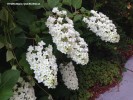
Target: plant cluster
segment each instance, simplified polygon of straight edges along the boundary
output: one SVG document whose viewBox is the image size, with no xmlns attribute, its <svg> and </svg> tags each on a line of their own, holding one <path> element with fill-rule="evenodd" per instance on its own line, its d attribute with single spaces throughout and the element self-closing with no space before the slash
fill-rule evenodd
<svg viewBox="0 0 133 100">
<path fill-rule="evenodd" d="M 120 30 L 118 26 L 114 25 L 117 24 L 104 14 L 98 11 L 97 12 L 98 8 L 102 8 L 105 4 L 100 5 L 96 2 L 94 2 L 94 7 L 89 7 L 85 5 L 89 2 L 88 1 L 82 0 L 23 0 L 1 0 L 0 3 L 1 7 L 0 8 L 0 54 L 0 100 L 8 100 L 9 98 L 12 100 L 23 99 L 24 98 L 36 100 L 75 100 L 88 100 L 93 94 L 88 91 L 88 89 L 96 85 L 96 84 L 105 85 L 111 84 L 115 79 L 118 80 L 120 76 L 119 69 L 120 71 L 119 62 L 120 61 L 119 54 L 117 48 L 122 41 L 125 35 L 122 35 L 124 32 Z M 40 5 L 25 6 L 23 5 L 20 6 L 16 5 L 7 5 L 8 2 L 15 3 L 39 3 Z M 114 63 L 115 60 L 118 63 Z"/>
</svg>

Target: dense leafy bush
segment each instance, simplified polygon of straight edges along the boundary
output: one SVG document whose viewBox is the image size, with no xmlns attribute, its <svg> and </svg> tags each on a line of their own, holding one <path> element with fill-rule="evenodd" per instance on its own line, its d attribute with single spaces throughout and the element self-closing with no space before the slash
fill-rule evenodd
<svg viewBox="0 0 133 100">
<path fill-rule="evenodd" d="M 118 0 L 116 4 L 114 0 L 102 0 L 100 1 L 94 0 L 95 1 L 79 0 L 24 0 L 1 0 L 0 4 L 0 57 L 0 100 L 7 100 L 13 96 L 14 98 L 13 93 L 18 91 L 15 86 L 19 87 L 24 85 L 24 82 L 28 82 L 31 86 L 32 92 L 34 95 L 33 89 L 33 85 L 37 100 L 52 100 L 52 98 L 55 100 L 87 100 L 94 94 L 90 92 L 89 93 L 88 89 L 98 84 L 102 86 L 111 84 L 115 80 L 119 80 L 120 76 L 120 69 L 121 57 L 118 48 L 125 48 L 127 44 L 133 43 L 131 32 L 132 34 L 132 23 L 133 19 L 132 14 L 132 2 L 127 2 L 124 0 Z M 67 80 L 66 76 L 70 76 L 68 84 L 71 86 L 78 82 L 78 86 L 73 89 L 69 86 L 70 90 L 63 84 Z M 41 3 L 38 5 L 34 5 L 30 6 L 26 5 L 9 5 L 9 3 L 21 3 Z M 60 40 L 63 43 L 69 43 L 62 46 L 59 41 L 55 41 L 62 37 L 66 37 Z M 122 15 L 124 13 L 129 14 L 128 16 L 121 16 L 119 14 L 120 10 Z M 128 24 L 131 28 L 130 31 L 124 26 Z M 55 89 L 50 89 L 53 85 L 57 85 Z M 66 35 L 57 35 L 62 32 L 66 33 Z M 25 81 L 19 82 L 21 76 Z M 104 16 L 98 20 L 97 16 Z M 102 24 L 104 28 L 101 32 L 100 28 L 101 28 Z M 99 10 L 96 15 L 94 10 Z M 60 68 L 65 69 L 61 73 Z M 93 21 L 96 17 L 99 23 L 97 21 Z M 58 7 L 59 11 L 55 8 L 53 7 Z M 89 22 L 93 22 L 89 26 Z M 120 43 L 115 43 L 119 41 L 120 37 Z M 68 62 L 72 62 L 72 64 L 68 64 Z M 28 98 L 32 98 L 29 94 Z M 112 11 L 113 7 L 116 10 Z M 111 20 L 108 19 L 113 19 L 113 24 Z M 102 15 L 99 11 L 104 13 Z M 52 27 L 56 25 L 59 27 Z M 61 29 L 62 26 L 66 28 Z M 108 23 L 103 25 L 102 22 L 104 23 Z M 70 65 L 73 66 L 69 69 Z M 49 89 L 47 86 L 50 84 Z M 52 75 L 49 77 L 46 75 Z M 24 87 L 23 90 L 27 90 Z M 88 62 L 89 58 L 91 60 Z M 57 72 L 58 68 L 60 70 Z M 61 75 L 64 74 L 64 77 Z M 58 86 L 56 83 L 57 80 Z M 105 16 L 109 16 L 109 18 Z M 53 29 L 57 29 L 56 31 Z M 116 33 L 116 29 L 118 30 Z M 43 74 L 39 74 L 43 72 Z M 44 83 L 37 83 L 42 82 Z"/>
<path fill-rule="evenodd" d="M 80 87 L 89 88 L 93 86 L 95 85 L 93 84 L 100 84 L 101 86 L 104 85 L 111 84 L 113 82 L 114 78 L 118 78 L 120 74 L 119 71 L 119 64 L 115 64 L 114 62 L 114 64 L 107 61 L 101 60 L 100 61 L 96 60 L 98 61 L 93 61 L 88 64 L 90 65 L 83 67 L 81 70 L 77 70 L 77 74 L 78 74 L 80 80 L 79 81 L 81 85 L 82 83 L 82 86 Z"/>
<path fill-rule="evenodd" d="M 120 75 L 119 64 L 115 63 L 110 63 L 109 61 L 101 60 L 95 60 L 97 61 L 93 61 L 88 64 L 88 65 L 81 68 L 82 67 L 77 67 L 77 73 L 79 80 L 80 88 L 82 91 L 81 90 L 78 91 L 77 96 L 78 99 L 76 100 L 80 100 L 80 98 L 91 97 L 93 95 L 90 91 L 90 94 L 89 92 L 85 93 L 87 92 L 84 92 L 83 90 L 90 90 L 88 89 L 96 85 L 103 86 L 111 84 L 111 83 L 117 79 L 119 80 L 121 76 Z M 88 93 L 88 97 L 87 94 L 87 93 Z M 85 100 L 87 99 L 82 99 Z M 82 96 L 81 94 L 82 93 Z"/>
</svg>

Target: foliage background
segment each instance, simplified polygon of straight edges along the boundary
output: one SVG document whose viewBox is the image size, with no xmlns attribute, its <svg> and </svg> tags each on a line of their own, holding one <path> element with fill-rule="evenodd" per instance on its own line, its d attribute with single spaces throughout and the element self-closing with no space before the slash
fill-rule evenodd
<svg viewBox="0 0 133 100">
<path fill-rule="evenodd" d="M 87 90 L 92 87 L 96 84 L 100 84 L 100 86 L 110 85 L 114 80 L 120 80 L 120 70 L 122 69 L 121 64 L 124 60 L 120 54 L 119 49 L 128 49 L 127 46 L 133 44 L 133 1 L 131 0 L 71 0 L 1 0 L 0 3 L 0 74 L 0 100 L 7 100 L 12 94 L 12 89 L 20 75 L 23 77 L 30 77 L 30 82 L 35 84 L 34 88 L 37 96 L 39 100 L 44 100 L 49 98 L 47 97 L 51 94 L 54 100 L 87 100 L 94 94 Z M 60 9 L 64 9 L 68 11 L 68 15 L 74 22 L 75 28 L 81 35 L 89 45 L 90 62 L 85 66 L 78 65 L 74 64 L 76 69 L 79 81 L 79 85 L 80 89 L 77 91 L 71 91 L 66 88 L 63 83 L 62 80 L 58 80 L 59 84 L 56 89 L 48 89 L 41 84 L 38 84 L 33 78 L 33 73 L 30 69 L 30 67 L 25 58 L 25 54 L 29 45 L 33 44 L 34 46 L 38 41 L 42 40 L 48 44 L 52 44 L 54 48 L 54 54 L 57 58 L 57 62 L 58 64 L 65 61 L 70 61 L 70 59 L 67 59 L 65 55 L 57 51 L 55 44 L 52 43 L 52 37 L 48 34 L 48 30 L 45 25 L 46 20 L 51 13 L 51 9 L 57 5 Z M 114 22 L 118 30 L 118 34 L 120 34 L 121 38 L 120 42 L 117 44 L 106 43 L 100 40 L 100 38 L 95 36 L 92 32 L 86 29 L 86 25 L 81 21 L 84 16 L 90 16 L 90 9 L 94 9 L 104 13 L 106 15 Z M 10 6 L 6 4 L 10 2 L 28 2 L 26 3 L 33 2 L 37 2 L 42 5 L 36 6 Z M 18 70 L 13 70 L 16 68 Z M 59 72 L 59 77 L 61 77 Z"/>
</svg>

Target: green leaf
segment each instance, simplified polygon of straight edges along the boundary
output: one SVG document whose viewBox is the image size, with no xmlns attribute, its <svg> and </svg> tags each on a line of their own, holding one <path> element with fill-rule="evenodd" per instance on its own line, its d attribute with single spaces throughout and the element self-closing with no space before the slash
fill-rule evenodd
<svg viewBox="0 0 133 100">
<path fill-rule="evenodd" d="M 14 14 L 16 14 L 15 17 L 17 18 L 17 22 L 21 25 L 23 25 L 27 27 L 36 19 L 35 15 L 34 15 L 24 7 L 18 7 L 18 9 L 16 13 Z"/>
<path fill-rule="evenodd" d="M 52 15 L 52 12 L 51 11 L 47 11 L 44 15 L 48 17 L 48 16 Z"/>
<path fill-rule="evenodd" d="M 13 18 L 11 14 L 9 14 L 8 21 L 8 26 L 9 30 L 13 30 L 16 26 L 16 25 L 13 20 Z"/>
<path fill-rule="evenodd" d="M 63 0 L 63 2 L 62 3 L 66 5 L 71 6 L 72 2 L 71 1 L 73 0 Z"/>
<path fill-rule="evenodd" d="M 78 21 L 82 19 L 82 15 L 77 14 L 79 15 L 74 16 L 74 22 Z"/>
<path fill-rule="evenodd" d="M 6 60 L 7 62 L 15 58 L 12 52 L 13 51 L 8 50 L 6 53 Z"/>
<path fill-rule="evenodd" d="M 0 100 L 8 100 L 11 95 L 12 97 L 13 92 L 12 94 L 12 89 L 13 87 L 16 83 L 17 82 L 20 75 L 20 72 L 17 70 L 9 70 L 5 71 L 1 76 L 1 80 L 0 91 Z"/>
<path fill-rule="evenodd" d="M 74 16 L 74 14 L 70 12 L 68 12 L 67 16 L 71 18 L 75 17 Z"/>
<path fill-rule="evenodd" d="M 0 100 L 8 100 L 13 94 L 12 89 L 9 90 L 7 89 L 2 90 L 4 89 L 0 90 Z"/>
<path fill-rule="evenodd" d="M 35 40 L 36 42 L 40 42 L 41 40 L 41 38 L 36 34 Z"/>
<path fill-rule="evenodd" d="M 21 34 L 16 34 L 15 37 L 13 33 L 12 36 L 13 37 L 11 37 L 13 45 L 16 47 L 22 47 L 26 42 L 26 37 L 24 33 L 19 33 Z"/>
<path fill-rule="evenodd" d="M 0 49 L 4 47 L 4 44 L 0 42 Z"/>
<path fill-rule="evenodd" d="M 13 31 L 14 35 L 15 34 L 19 33 L 24 31 L 23 30 L 21 27 L 18 26 L 17 25 Z"/>
<path fill-rule="evenodd" d="M 82 0 L 72 0 L 72 5 L 75 9 L 79 9 L 80 8 L 82 4 Z"/>
<path fill-rule="evenodd" d="M 26 54 L 23 54 L 20 61 L 19 60 L 19 64 L 23 67 L 24 71 L 28 74 L 32 74 L 33 72 L 30 68 L 30 66 L 26 60 Z"/>
<path fill-rule="evenodd" d="M 17 70 L 8 70 L 4 72 L 1 77 L 2 77 L 1 82 L 0 90 L 3 89 L 12 89 L 16 82 L 17 82 L 20 75 L 20 72 Z"/>
<path fill-rule="evenodd" d="M 7 23 L 7 26 L 9 30 L 11 30 L 15 28 L 16 26 L 13 20 L 13 18 L 11 14 L 10 14 L 6 8 L 2 7 L 2 10 L 0 12 L 0 20 L 1 20 Z M 5 25 L 4 24 L 4 26 L 5 26 Z"/>
<path fill-rule="evenodd" d="M 32 34 L 36 34 L 41 33 L 47 30 L 47 28 L 44 22 L 47 20 L 44 18 L 43 18 L 38 21 L 33 22 L 30 26 L 30 31 Z M 49 12 L 46 12 L 45 17 L 46 15 L 46 14 Z M 47 15 L 50 16 L 50 14 Z"/>
<path fill-rule="evenodd" d="M 0 20 L 7 22 L 8 22 L 8 15 L 9 17 L 8 12 L 3 6 L 2 9 L 0 12 Z"/>
<path fill-rule="evenodd" d="M 57 7 L 60 8 L 62 7 L 62 3 L 58 3 Z"/>
<path fill-rule="evenodd" d="M 30 31 L 30 34 L 36 34 L 41 32 L 40 27 L 37 27 L 37 26 L 35 22 L 33 22 L 29 27 Z"/>
<path fill-rule="evenodd" d="M 8 42 L 5 44 L 6 48 L 13 49 L 12 44 L 11 44 Z"/>
<path fill-rule="evenodd" d="M 48 4 L 51 8 L 55 7 L 59 4 L 59 0 L 47 0 Z"/>
<path fill-rule="evenodd" d="M 83 13 L 87 10 L 83 7 L 81 7 L 80 11 Z"/>
</svg>

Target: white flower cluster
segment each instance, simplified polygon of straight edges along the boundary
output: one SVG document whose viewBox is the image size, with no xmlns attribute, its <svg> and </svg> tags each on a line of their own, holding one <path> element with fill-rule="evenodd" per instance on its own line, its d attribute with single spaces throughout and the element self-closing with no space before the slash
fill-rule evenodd
<svg viewBox="0 0 133 100">
<path fill-rule="evenodd" d="M 60 66 L 60 71 L 62 75 L 62 80 L 63 78 L 64 83 L 67 87 L 68 89 L 75 90 L 79 88 L 78 85 L 78 79 L 73 65 L 71 61 L 70 63 L 66 64 L 68 65 L 60 64 L 59 68 Z"/>
<path fill-rule="evenodd" d="M 31 86 L 29 82 L 26 82 L 22 79 L 24 78 L 19 78 L 18 83 L 14 86 L 13 91 L 13 96 L 9 98 L 11 99 L 8 100 L 36 100 L 36 99 L 33 87 Z"/>
<path fill-rule="evenodd" d="M 83 65 L 87 64 L 89 60 L 88 53 L 88 48 L 86 43 L 82 37 L 81 39 L 79 32 L 77 32 L 74 28 L 73 21 L 69 18 L 67 16 L 67 12 L 63 10 L 61 11 L 60 12 L 56 6 L 55 8 L 53 8 L 52 12 L 57 15 L 49 16 L 49 18 L 47 20 L 46 25 L 49 29 L 49 33 L 51 34 L 53 41 L 57 46 L 57 49 L 63 53 L 69 55 L 67 56 L 73 59 L 71 60 L 74 60 L 77 64 L 81 64 Z"/>
<path fill-rule="evenodd" d="M 41 82 L 46 86 L 48 86 L 48 88 L 55 88 L 57 84 L 57 75 L 58 67 L 57 69 L 56 59 L 54 55 L 53 56 L 52 51 L 53 49 L 51 45 L 47 46 L 49 47 L 44 48 L 45 43 L 42 41 L 40 42 L 39 42 L 37 46 L 29 46 L 28 51 L 26 55 L 26 59 L 30 65 L 30 68 L 34 70 L 35 77 L 39 83 Z"/>
<path fill-rule="evenodd" d="M 84 17 L 83 20 L 86 24 L 87 22 L 88 27 L 92 32 L 96 33 L 97 36 L 101 37 L 102 40 L 108 42 L 115 43 L 119 42 L 120 38 L 120 36 L 121 35 L 117 34 L 117 30 L 115 26 L 112 22 L 112 20 L 110 20 L 107 16 L 100 12 L 98 14 L 97 11 L 92 10 L 89 12 L 93 15 L 91 17 L 87 18 Z"/>
</svg>

